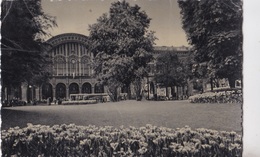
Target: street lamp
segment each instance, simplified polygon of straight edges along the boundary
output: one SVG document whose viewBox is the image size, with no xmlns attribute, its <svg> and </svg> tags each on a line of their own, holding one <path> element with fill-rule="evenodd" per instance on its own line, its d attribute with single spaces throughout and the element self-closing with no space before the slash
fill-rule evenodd
<svg viewBox="0 0 260 157">
<path fill-rule="evenodd" d="M 29 85 L 30 95 L 30 99 L 28 100 L 33 101 L 33 86 Z"/>
</svg>

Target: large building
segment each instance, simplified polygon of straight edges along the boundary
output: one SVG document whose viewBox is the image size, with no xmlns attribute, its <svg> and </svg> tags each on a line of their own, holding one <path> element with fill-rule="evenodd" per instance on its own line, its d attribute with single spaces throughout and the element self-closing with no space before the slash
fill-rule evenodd
<svg viewBox="0 0 260 157">
<path fill-rule="evenodd" d="M 71 99 L 70 95 L 84 93 L 89 94 L 102 93 L 106 93 L 106 87 L 104 87 L 98 83 L 97 79 L 93 77 L 93 71 L 92 66 L 94 54 L 90 52 L 88 48 L 88 37 L 84 35 L 72 33 L 67 33 L 59 35 L 53 37 L 46 42 L 47 47 L 46 50 L 52 61 L 51 68 L 52 76 L 48 83 L 44 83 L 38 86 L 29 85 L 25 84 L 19 90 L 18 94 L 13 92 L 4 92 L 3 95 L 5 95 L 5 99 L 11 99 L 15 97 L 24 101 L 30 101 L 34 99 L 41 100 L 46 100 L 47 98 L 58 99 Z M 185 59 L 189 58 L 190 54 L 189 48 L 185 47 L 167 47 L 164 46 L 160 47 L 156 47 L 153 53 L 155 57 L 159 54 L 164 52 L 169 51 L 178 55 L 181 60 L 185 61 Z M 149 77 L 146 79 L 144 79 L 144 84 L 150 89 L 148 95 L 153 96 L 153 94 L 157 94 L 157 90 L 156 83 L 153 79 L 155 72 L 156 63 L 152 61 L 149 65 L 150 69 Z"/>
<path fill-rule="evenodd" d="M 98 84 L 97 80 L 93 76 L 93 71 L 91 66 L 93 59 L 93 53 L 89 52 L 87 42 L 88 44 L 88 38 L 83 35 L 72 33 L 64 34 L 58 35 L 48 40 L 47 42 L 49 45 L 48 50 L 48 54 L 51 56 L 53 64 L 52 71 L 53 76 L 47 85 L 46 83 L 42 88 L 42 95 L 38 95 L 44 99 L 49 97 L 57 99 L 59 98 L 64 99 L 69 99 L 71 94 L 88 93 L 88 94 L 93 93 L 104 93 L 104 87 Z"/>
</svg>

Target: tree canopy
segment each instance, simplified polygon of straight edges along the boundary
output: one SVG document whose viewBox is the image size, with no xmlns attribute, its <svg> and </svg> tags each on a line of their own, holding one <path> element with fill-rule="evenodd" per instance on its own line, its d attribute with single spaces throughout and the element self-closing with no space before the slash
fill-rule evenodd
<svg viewBox="0 0 260 157">
<path fill-rule="evenodd" d="M 187 84 L 187 80 L 190 76 L 191 72 L 191 68 L 189 65 L 182 62 L 181 62 L 176 54 L 172 52 L 166 52 L 159 54 L 159 55 L 156 60 L 157 71 L 155 75 L 155 80 L 163 86 L 166 87 L 181 86 L 185 86 L 183 85 Z"/>
<path fill-rule="evenodd" d="M 2 23 L 1 32 L 2 37 L 1 44 L 2 55 L 1 59 L 2 77 L 2 84 L 6 86 L 13 86 L 18 85 L 22 82 L 32 82 L 34 76 L 38 76 L 45 75 L 46 64 L 48 64 L 46 58 L 48 56 L 43 53 L 43 37 L 50 35 L 48 31 L 49 28 L 56 26 L 55 18 L 48 15 L 43 12 L 41 5 L 41 0 L 25 0 L 13 1 L 3 0 L 1 4 L 2 9 L 1 18 Z"/>
<path fill-rule="evenodd" d="M 111 4 L 109 12 L 104 14 L 99 18 L 98 18 L 97 22 L 89 27 L 90 33 L 89 37 L 91 45 L 91 52 L 93 52 L 95 57 L 94 71 L 102 83 L 114 82 L 118 82 L 117 84 L 122 86 L 123 85 L 129 87 L 131 83 L 142 78 L 145 74 L 145 70 L 147 63 L 152 60 L 152 56 L 150 53 L 153 49 L 154 40 L 156 39 L 153 32 L 148 30 L 151 19 L 147 15 L 144 11 L 141 11 L 139 6 L 130 6 L 128 2 L 124 1 L 119 1 Z"/>
<path fill-rule="evenodd" d="M 236 79 L 242 79 L 242 4 L 241 0 L 229 0 L 225 1 L 219 0 L 210 1 L 206 0 L 179 0 L 178 2 L 181 9 L 183 28 L 186 32 L 189 43 L 193 46 L 195 59 L 198 63 L 207 64 L 207 73 L 209 77 L 214 78 L 228 78 L 230 86 L 234 87 Z"/>
</svg>

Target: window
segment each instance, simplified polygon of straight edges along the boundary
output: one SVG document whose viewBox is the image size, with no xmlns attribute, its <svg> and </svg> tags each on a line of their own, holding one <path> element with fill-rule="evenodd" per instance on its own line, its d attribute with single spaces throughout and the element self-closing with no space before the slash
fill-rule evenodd
<svg viewBox="0 0 260 157">
<path fill-rule="evenodd" d="M 77 73 L 77 60 L 75 59 L 71 59 L 70 62 L 70 75 L 76 75 Z"/>
<path fill-rule="evenodd" d="M 82 63 L 81 68 L 82 74 L 86 76 L 90 76 L 90 62 L 88 58 L 87 57 L 83 57 L 82 60 L 82 61 L 81 65 Z"/>
<path fill-rule="evenodd" d="M 60 58 L 57 58 L 56 63 L 54 67 L 54 71 L 56 71 L 56 74 L 60 76 L 65 74 L 66 64 L 65 65 L 65 61 L 62 57 L 58 57 Z"/>
</svg>

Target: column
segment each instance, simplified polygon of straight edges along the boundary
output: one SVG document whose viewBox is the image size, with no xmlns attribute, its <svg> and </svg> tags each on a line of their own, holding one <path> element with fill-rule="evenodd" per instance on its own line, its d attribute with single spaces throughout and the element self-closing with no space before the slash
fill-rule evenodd
<svg viewBox="0 0 260 157">
<path fill-rule="evenodd" d="M 69 91 L 69 87 L 70 86 L 66 87 L 66 99 L 70 99 Z"/>
<path fill-rule="evenodd" d="M 80 46 L 82 45 L 78 44 L 78 55 L 79 53 L 78 57 L 79 55 L 78 59 L 79 61 L 78 60 L 79 68 L 79 76 L 81 76 L 81 55 L 82 57 L 81 52 Z"/>
<path fill-rule="evenodd" d="M 80 82 L 79 87 L 79 94 L 83 93 L 82 92 L 82 84 Z"/>
<path fill-rule="evenodd" d="M 21 97 L 22 101 L 27 101 L 27 87 L 28 89 L 27 85 L 22 85 L 22 99 Z"/>
<path fill-rule="evenodd" d="M 39 99 L 37 99 L 41 101 L 42 99 L 42 86 L 39 86 Z"/>
<path fill-rule="evenodd" d="M 53 98 L 57 98 L 56 95 L 56 89 L 54 85 L 53 90 Z"/>
<path fill-rule="evenodd" d="M 95 85 L 96 84 L 92 85 L 92 92 L 90 93 L 95 93 Z"/>
<path fill-rule="evenodd" d="M 35 90 L 36 94 L 35 92 L 35 98 L 38 100 L 40 100 L 40 92 L 39 94 L 40 90 L 40 87 L 36 87 Z"/>
<path fill-rule="evenodd" d="M 68 76 L 68 45 L 69 43 L 64 46 L 66 46 L 65 51 L 66 51 L 65 54 L 66 52 L 65 59 L 66 64 L 65 62 L 66 68 L 66 76 Z"/>
</svg>

